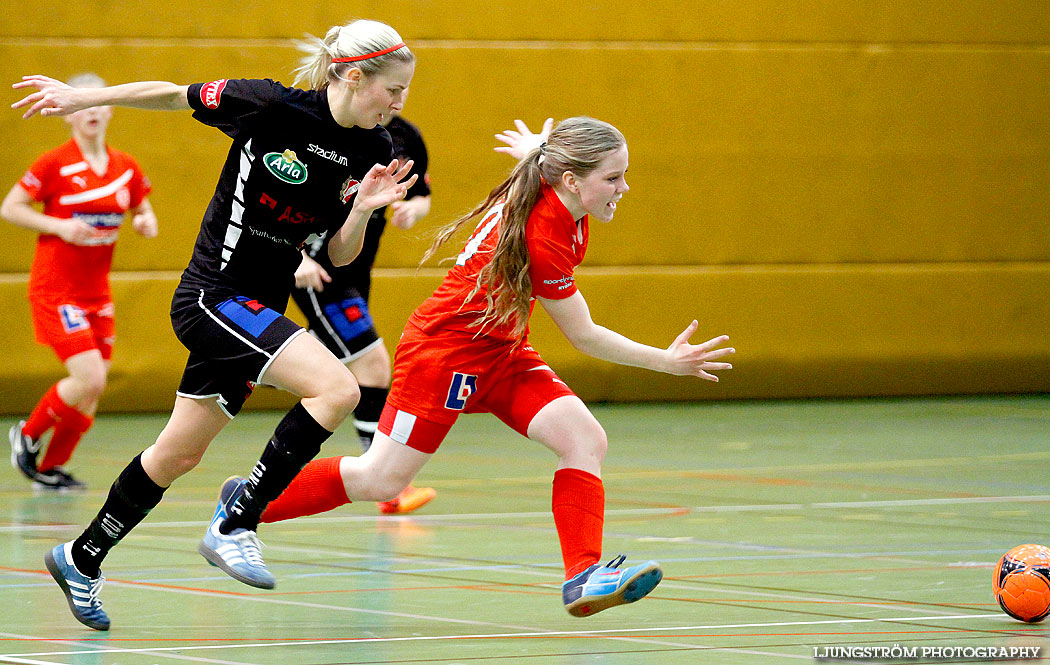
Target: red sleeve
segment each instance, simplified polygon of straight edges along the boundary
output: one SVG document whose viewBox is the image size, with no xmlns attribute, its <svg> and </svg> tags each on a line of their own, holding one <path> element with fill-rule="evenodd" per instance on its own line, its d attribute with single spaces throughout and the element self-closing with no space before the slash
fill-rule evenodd
<svg viewBox="0 0 1050 665">
<path fill-rule="evenodd" d="M 139 165 L 135 159 L 129 155 L 124 154 L 129 166 L 133 171 L 133 176 L 129 185 L 129 189 L 131 196 L 131 202 L 129 208 L 133 209 L 137 208 L 152 190 L 152 185 L 150 180 L 142 171 Z"/>
<path fill-rule="evenodd" d="M 578 290 L 574 280 L 575 258 L 572 248 L 545 238 L 529 240 L 530 268 L 530 275 L 532 282 L 532 291 L 535 296 L 553 300 L 565 299 L 575 294 Z"/>
<path fill-rule="evenodd" d="M 38 158 L 30 167 L 19 181 L 19 185 L 36 201 L 44 201 L 48 195 L 48 185 L 51 180 L 54 164 L 53 155 L 49 152 Z"/>
</svg>

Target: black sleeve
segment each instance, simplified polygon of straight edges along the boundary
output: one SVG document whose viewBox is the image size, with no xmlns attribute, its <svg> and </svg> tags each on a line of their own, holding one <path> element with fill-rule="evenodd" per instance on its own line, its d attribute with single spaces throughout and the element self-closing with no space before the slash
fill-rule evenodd
<svg viewBox="0 0 1050 665">
<path fill-rule="evenodd" d="M 218 128 L 232 138 L 236 138 L 242 128 L 248 125 L 271 104 L 282 99 L 287 89 L 272 80 L 246 79 L 220 79 L 215 81 L 189 85 L 187 97 L 195 119 L 206 125 Z"/>
<path fill-rule="evenodd" d="M 411 173 L 418 175 L 417 181 L 409 190 L 406 195 L 406 199 L 421 196 L 427 196 L 431 193 L 428 174 L 428 153 L 422 135 L 416 126 L 402 119 L 398 118 L 401 122 L 398 127 L 399 137 L 394 139 L 395 150 L 400 147 L 403 154 L 395 155 L 398 159 L 405 158 L 415 160 Z"/>
</svg>

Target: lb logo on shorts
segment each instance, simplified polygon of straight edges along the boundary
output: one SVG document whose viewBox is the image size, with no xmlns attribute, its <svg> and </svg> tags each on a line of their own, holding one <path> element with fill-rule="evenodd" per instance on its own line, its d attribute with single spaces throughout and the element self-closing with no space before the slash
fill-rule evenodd
<svg viewBox="0 0 1050 665">
<path fill-rule="evenodd" d="M 222 93 L 228 81 L 227 79 L 221 79 L 204 84 L 200 90 L 200 96 L 202 104 L 209 109 L 217 109 L 219 105 Z"/>
<path fill-rule="evenodd" d="M 58 307 L 58 311 L 64 331 L 69 334 L 84 330 L 90 327 L 82 309 L 72 305 L 65 304 Z"/>
<path fill-rule="evenodd" d="M 445 407 L 451 410 L 463 410 L 466 405 L 466 401 L 476 390 L 476 376 L 454 372 Z"/>
<path fill-rule="evenodd" d="M 307 166 L 297 158 L 296 153 L 288 148 L 280 153 L 276 152 L 267 153 L 263 159 L 264 164 L 271 174 L 284 182 L 291 184 L 301 184 L 307 180 Z"/>
</svg>

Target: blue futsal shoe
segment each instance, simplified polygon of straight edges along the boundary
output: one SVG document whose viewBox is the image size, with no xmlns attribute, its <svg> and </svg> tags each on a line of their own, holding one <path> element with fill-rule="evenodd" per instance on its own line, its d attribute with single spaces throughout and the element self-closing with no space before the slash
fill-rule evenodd
<svg viewBox="0 0 1050 665">
<path fill-rule="evenodd" d="M 623 569 L 618 568 L 625 560 L 625 555 L 619 555 L 603 567 L 596 563 L 562 584 L 563 601 L 567 611 L 573 616 L 582 617 L 591 615 L 617 605 L 635 602 L 648 594 L 658 585 L 662 578 L 662 571 L 658 563 L 653 561 Z"/>
<path fill-rule="evenodd" d="M 219 496 L 219 504 L 223 505 L 227 504 L 232 496 L 240 486 L 246 483 L 246 478 L 239 476 L 229 476 L 224 482 L 220 489 Z"/>
<path fill-rule="evenodd" d="M 240 528 L 234 529 L 228 534 L 222 534 L 219 530 L 220 525 L 228 518 L 226 508 L 232 497 L 244 482 L 244 478 L 232 477 L 225 481 L 220 491 L 220 500 L 207 530 L 198 548 L 199 553 L 211 564 L 219 568 L 238 581 L 251 586 L 264 589 L 273 589 L 275 585 L 275 577 L 266 567 L 261 555 L 260 548 L 261 544 L 255 532 L 247 529 Z"/>
<path fill-rule="evenodd" d="M 81 574 L 76 568 L 71 557 L 72 541 L 54 547 L 45 556 L 45 566 L 65 594 L 70 609 L 77 620 L 90 628 L 101 631 L 108 631 L 110 627 L 110 620 L 102 608 L 102 604 L 98 597 L 105 580 L 102 576 L 93 579 Z"/>
</svg>

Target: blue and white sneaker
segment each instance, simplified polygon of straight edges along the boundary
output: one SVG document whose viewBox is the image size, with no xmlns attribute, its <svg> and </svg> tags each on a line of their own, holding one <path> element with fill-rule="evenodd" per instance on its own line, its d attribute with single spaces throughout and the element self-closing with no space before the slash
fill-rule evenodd
<svg viewBox="0 0 1050 665">
<path fill-rule="evenodd" d="M 227 478 L 220 488 L 218 499 L 220 504 L 224 506 L 228 503 L 230 499 L 240 486 L 246 483 L 246 478 L 234 475 Z"/>
<path fill-rule="evenodd" d="M 95 630 L 108 631 L 110 627 L 110 620 L 102 608 L 102 604 L 98 597 L 105 581 L 105 577 L 90 578 L 80 573 L 73 563 L 71 554 L 73 541 L 55 547 L 45 555 L 45 566 L 65 594 L 69 607 L 76 619 L 83 624 Z"/>
<path fill-rule="evenodd" d="M 198 548 L 199 553 L 211 564 L 219 568 L 238 581 L 257 588 L 270 589 L 275 588 L 275 578 L 266 567 L 260 552 L 261 544 L 255 532 L 244 528 L 233 529 L 229 534 L 222 534 L 219 530 L 220 525 L 228 518 L 226 507 L 232 497 L 244 482 L 242 478 L 232 477 L 225 481 L 220 491 L 220 500 L 207 530 Z"/>
<path fill-rule="evenodd" d="M 617 569 L 625 560 L 625 555 L 619 555 L 603 567 L 596 563 L 562 584 L 563 601 L 567 611 L 573 616 L 582 617 L 591 615 L 617 605 L 635 602 L 648 594 L 658 585 L 662 578 L 662 570 L 657 562 L 651 561 L 624 569 Z"/>
</svg>

